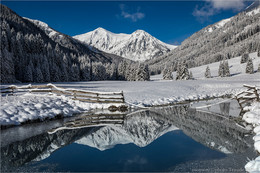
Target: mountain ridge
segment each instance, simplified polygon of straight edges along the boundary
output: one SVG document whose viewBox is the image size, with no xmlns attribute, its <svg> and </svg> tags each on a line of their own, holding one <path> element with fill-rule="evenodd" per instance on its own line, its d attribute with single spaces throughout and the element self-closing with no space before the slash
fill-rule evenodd
<svg viewBox="0 0 260 173">
<path fill-rule="evenodd" d="M 134 61 L 144 61 L 148 59 L 152 59 L 159 55 L 161 55 L 177 47 L 177 46 L 167 44 L 159 40 L 152 36 L 148 33 L 143 30 L 139 29 L 130 34 L 121 33 L 117 34 L 100 27 L 92 31 L 82 34 L 74 36 L 72 37 L 91 46 L 95 47 L 100 50 L 110 53 L 115 54 Z"/>
</svg>

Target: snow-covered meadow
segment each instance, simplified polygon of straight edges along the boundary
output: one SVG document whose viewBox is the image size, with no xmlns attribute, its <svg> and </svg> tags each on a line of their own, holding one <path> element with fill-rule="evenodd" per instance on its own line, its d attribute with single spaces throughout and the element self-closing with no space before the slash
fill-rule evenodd
<svg viewBox="0 0 260 173">
<path fill-rule="evenodd" d="M 213 97 L 219 97 L 231 94 L 235 94 L 244 90 L 243 84 L 255 85 L 260 86 L 260 73 L 258 72 L 251 74 L 245 74 L 245 69 L 246 63 L 240 64 L 240 57 L 229 59 L 229 62 L 231 77 L 216 77 L 218 69 L 219 63 L 214 63 L 209 65 L 213 78 L 205 78 L 204 75 L 206 66 L 202 66 L 190 69 L 192 72 L 195 80 L 184 80 L 180 81 L 172 80 L 162 80 L 162 75 L 151 76 L 151 81 L 101 81 L 79 82 L 55 83 L 53 84 L 66 88 L 72 88 L 90 91 L 112 92 L 120 91 L 124 91 L 125 100 L 128 104 L 139 107 L 145 107 L 149 106 L 171 104 L 184 101 L 191 100 L 205 99 Z M 28 120 L 41 119 L 48 117 L 53 117 L 58 114 L 62 114 L 64 116 L 71 116 L 72 114 L 96 108 L 106 108 L 110 105 L 90 104 L 72 100 L 63 96 L 44 94 L 23 94 L 25 95 L 1 96 L 0 124 L 3 125 L 19 124 Z M 249 55 L 253 60 L 255 70 L 257 69 L 260 59 L 255 52 Z M 6 87 L 10 85 L 3 85 L 0 87 Z"/>
</svg>

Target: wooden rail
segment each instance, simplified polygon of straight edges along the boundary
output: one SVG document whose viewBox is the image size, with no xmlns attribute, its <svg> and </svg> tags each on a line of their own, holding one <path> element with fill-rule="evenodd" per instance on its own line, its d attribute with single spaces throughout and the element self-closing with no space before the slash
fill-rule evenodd
<svg viewBox="0 0 260 173">
<path fill-rule="evenodd" d="M 58 87 L 52 84 L 48 84 L 46 85 L 32 85 L 20 86 L 20 87 L 13 85 L 10 86 L 5 88 L 1 88 L 1 94 L 7 94 L 12 95 L 15 93 L 20 92 L 41 93 L 54 93 L 58 95 L 64 95 L 70 97 L 74 100 L 77 100 L 85 102 L 96 103 L 125 103 L 125 101 L 123 91 L 119 92 L 97 92 L 80 90 L 72 89 L 67 89 L 60 87 Z"/>
<path fill-rule="evenodd" d="M 258 101 L 258 102 L 260 101 L 259 94 L 260 88 L 255 87 L 257 86 L 244 85 L 246 84 L 242 85 L 246 88 L 248 89 L 240 93 L 238 93 L 235 97 L 236 101 L 237 100 L 242 112 L 246 112 L 248 110 L 244 110 L 245 106 L 249 105 L 250 104 L 254 101 Z"/>
</svg>

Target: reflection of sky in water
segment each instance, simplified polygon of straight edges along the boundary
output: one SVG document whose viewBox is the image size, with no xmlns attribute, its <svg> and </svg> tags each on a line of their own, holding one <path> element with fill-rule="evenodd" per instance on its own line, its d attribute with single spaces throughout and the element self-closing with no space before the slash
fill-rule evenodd
<svg viewBox="0 0 260 173">
<path fill-rule="evenodd" d="M 198 160 L 217 159 L 225 157 L 225 154 L 210 149 L 186 136 L 182 131 L 178 130 L 167 133 L 145 147 L 139 147 L 133 144 L 117 145 L 114 148 L 103 151 L 84 145 L 74 144 L 64 147 L 55 152 L 48 158 L 38 163 L 39 165 L 45 163 L 58 164 L 58 167 L 56 171 L 165 171 L 178 164 L 193 160 Z"/>
<path fill-rule="evenodd" d="M 235 117 L 239 116 L 240 112 L 239 104 L 238 104 L 236 100 L 228 99 L 218 99 L 214 100 L 205 101 L 197 102 L 199 103 L 194 102 L 191 107 L 193 108 L 197 108 L 197 110 L 207 111 L 209 112 L 218 113 L 222 115 L 231 116 L 235 116 Z"/>
</svg>

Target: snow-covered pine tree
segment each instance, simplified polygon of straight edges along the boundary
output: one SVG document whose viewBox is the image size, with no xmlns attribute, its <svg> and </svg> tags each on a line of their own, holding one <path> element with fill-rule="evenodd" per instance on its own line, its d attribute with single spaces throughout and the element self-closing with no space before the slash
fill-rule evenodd
<svg viewBox="0 0 260 173">
<path fill-rule="evenodd" d="M 43 77 L 40 66 L 38 64 L 37 66 L 34 70 L 33 76 L 34 82 L 39 82 L 37 83 L 43 82 Z"/>
<path fill-rule="evenodd" d="M 74 81 L 79 81 L 80 77 L 79 79 L 80 73 L 79 66 L 77 64 L 73 64 L 71 67 L 71 80 Z"/>
<path fill-rule="evenodd" d="M 206 67 L 205 76 L 207 78 L 211 78 L 211 72 L 209 66 Z"/>
<path fill-rule="evenodd" d="M 224 77 L 224 65 L 222 61 L 220 61 L 218 73 L 218 76 L 223 77 Z"/>
<path fill-rule="evenodd" d="M 186 62 L 187 61 L 183 61 L 183 62 L 178 64 L 177 69 L 176 76 L 176 80 L 186 80 L 190 79 L 189 71 L 188 70 L 188 66 Z"/>
<path fill-rule="evenodd" d="M 189 79 L 193 79 L 191 80 L 195 79 L 193 78 L 193 74 L 191 70 L 189 73 Z"/>
<path fill-rule="evenodd" d="M 90 81 L 91 79 L 91 66 L 90 68 L 91 64 L 86 62 L 82 62 L 80 65 L 80 69 L 81 79 L 84 81 Z"/>
<path fill-rule="evenodd" d="M 1 72 L 0 70 L 1 78 L 0 77 L 2 83 L 2 81 L 7 82 L 15 82 L 15 78 L 14 76 L 15 72 L 14 65 L 12 57 L 12 54 L 10 52 L 9 53 L 5 47 L 4 50 L 0 50 L 0 68 Z"/>
<path fill-rule="evenodd" d="M 249 58 L 246 66 L 246 73 L 253 74 L 254 72 L 253 62 L 251 58 Z"/>
<path fill-rule="evenodd" d="M 61 74 L 60 69 L 55 63 L 52 63 L 49 68 L 50 68 L 50 72 L 51 80 L 52 81 L 56 82 L 61 81 L 60 78 Z"/>
<path fill-rule="evenodd" d="M 47 82 L 51 81 L 50 80 L 50 77 L 49 64 L 46 57 L 44 56 L 42 60 L 44 60 L 42 62 L 41 69 L 44 81 Z"/>
<path fill-rule="evenodd" d="M 24 81 L 29 82 L 33 82 L 33 72 L 34 68 L 31 60 L 30 60 L 28 65 L 26 67 L 24 75 Z"/>
<path fill-rule="evenodd" d="M 126 80 L 125 76 L 126 70 L 128 66 L 128 64 L 126 60 L 122 60 L 124 61 L 119 62 L 117 70 L 118 78 L 120 80 Z"/>
<path fill-rule="evenodd" d="M 60 77 L 61 81 L 69 81 L 68 69 L 67 68 L 65 64 L 63 62 L 61 65 L 61 73 Z"/>
<path fill-rule="evenodd" d="M 173 80 L 172 71 L 170 68 L 171 67 L 165 66 L 164 70 L 163 71 L 163 79 L 166 80 Z"/>
<path fill-rule="evenodd" d="M 138 65 L 140 64 L 134 63 L 130 63 L 127 68 L 126 71 L 125 75 L 125 79 L 129 81 L 135 81 L 137 77 L 136 78 L 138 70 Z"/>
<path fill-rule="evenodd" d="M 145 81 L 150 80 L 150 75 L 149 68 L 147 64 L 139 63 L 136 75 L 136 81 Z"/>
<path fill-rule="evenodd" d="M 258 51 L 257 56 L 260 57 L 260 49 L 258 49 Z"/>
<path fill-rule="evenodd" d="M 176 80 L 180 80 L 181 70 L 181 64 L 179 61 L 177 64 L 176 75 L 175 81 Z"/>
<path fill-rule="evenodd" d="M 106 76 L 107 77 L 105 68 L 101 62 L 93 62 L 92 65 L 92 80 L 98 81 L 102 80 L 106 80 Z"/>
<path fill-rule="evenodd" d="M 229 77 L 230 75 L 229 65 L 227 60 L 225 60 L 224 63 L 224 77 Z"/>
<path fill-rule="evenodd" d="M 260 72 L 260 63 L 259 63 L 257 72 Z"/>
<path fill-rule="evenodd" d="M 241 61 L 240 62 L 241 64 L 247 62 L 249 57 L 249 54 L 248 53 L 244 53 L 241 57 Z"/>
</svg>

